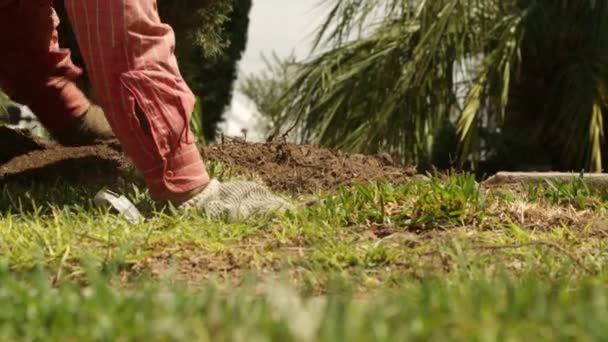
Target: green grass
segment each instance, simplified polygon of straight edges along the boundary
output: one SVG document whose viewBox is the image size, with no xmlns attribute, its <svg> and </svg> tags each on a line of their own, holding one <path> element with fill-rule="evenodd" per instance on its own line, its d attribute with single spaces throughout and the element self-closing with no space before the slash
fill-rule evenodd
<svg viewBox="0 0 608 342">
<path fill-rule="evenodd" d="M 4 269 L 0 275 L 0 339 L 7 340 L 74 341 L 78 340 L 189 341 L 266 341 L 334 341 L 485 340 L 603 340 L 608 319 L 608 289 L 598 281 L 583 279 L 574 283 L 561 281 L 547 282 L 532 274 L 513 281 L 510 277 L 429 279 L 419 282 L 404 283 L 399 291 L 386 291 L 367 298 L 355 298 L 344 286 L 324 297 L 302 295 L 277 283 L 267 283 L 226 291 L 213 286 L 195 289 L 153 282 L 131 284 L 132 288 L 119 288 L 93 272 L 86 287 L 69 284 L 51 288 L 43 272 L 17 278 Z"/>
<path fill-rule="evenodd" d="M 95 207 L 91 201 L 96 189 L 78 189 L 65 186 L 7 187 L 0 191 L 0 340 L 80 340 L 89 337 L 98 340 L 332 340 L 444 340 L 601 339 L 608 315 L 605 263 L 608 231 L 607 194 L 594 192 L 579 181 L 568 184 L 549 184 L 522 189 L 482 189 L 470 175 L 438 176 L 401 185 L 375 184 L 352 186 L 319 195 L 322 201 L 297 213 L 234 224 L 212 221 L 195 212 L 180 213 L 170 208 L 156 207 L 146 193 L 135 188 L 113 189 L 129 195 L 148 219 L 137 226 Z M 212 173 L 229 179 L 237 173 L 215 164 Z"/>
</svg>

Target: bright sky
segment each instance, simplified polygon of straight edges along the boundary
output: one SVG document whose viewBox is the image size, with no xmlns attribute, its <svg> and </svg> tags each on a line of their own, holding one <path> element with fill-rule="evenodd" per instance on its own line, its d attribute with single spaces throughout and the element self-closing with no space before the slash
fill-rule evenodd
<svg viewBox="0 0 608 342">
<path fill-rule="evenodd" d="M 260 71 L 264 66 L 260 53 L 270 55 L 274 49 L 279 56 L 286 57 L 293 51 L 299 57 L 307 57 L 312 36 L 319 23 L 323 18 L 321 14 L 325 6 L 319 7 L 319 0 L 254 0 L 250 18 L 249 39 L 246 53 L 241 63 L 241 68 L 245 73 Z"/>
<path fill-rule="evenodd" d="M 299 58 L 306 58 L 310 51 L 310 44 L 315 30 L 323 18 L 323 10 L 325 6 L 318 6 L 321 0 L 254 0 L 252 11 L 250 15 L 250 24 L 247 50 L 240 64 L 241 73 L 255 73 L 264 69 L 264 63 L 261 57 L 262 53 L 270 57 L 273 51 L 280 57 L 288 57 L 292 52 Z M 257 118 L 255 107 L 249 100 L 236 91 L 231 107 L 225 117 L 225 123 L 219 126 L 226 135 L 239 136 L 243 128 L 249 129 L 248 140 L 257 141 L 263 140 L 263 136 L 257 133 L 255 126 Z"/>
</svg>

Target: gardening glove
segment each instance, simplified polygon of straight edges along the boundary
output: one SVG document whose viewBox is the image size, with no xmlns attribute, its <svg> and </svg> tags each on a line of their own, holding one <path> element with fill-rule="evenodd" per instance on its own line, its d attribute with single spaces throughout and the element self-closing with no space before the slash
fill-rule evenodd
<svg viewBox="0 0 608 342">
<path fill-rule="evenodd" d="M 51 136 L 61 144 L 65 146 L 77 146 L 90 145 L 100 141 L 109 140 L 114 138 L 114 134 L 105 116 L 103 109 L 96 105 L 91 105 L 88 111 L 74 123 L 60 130 L 50 130 Z"/>
<path fill-rule="evenodd" d="M 194 208 L 204 211 L 210 218 L 217 219 L 226 219 L 229 221 L 234 221 L 243 220 L 251 217 L 260 216 L 274 212 L 282 212 L 293 209 L 293 206 L 287 201 L 273 194 L 264 186 L 254 182 L 240 181 L 234 181 L 222 183 L 213 178 L 208 185 L 202 192 L 180 206 L 179 209 L 185 210 Z"/>
</svg>

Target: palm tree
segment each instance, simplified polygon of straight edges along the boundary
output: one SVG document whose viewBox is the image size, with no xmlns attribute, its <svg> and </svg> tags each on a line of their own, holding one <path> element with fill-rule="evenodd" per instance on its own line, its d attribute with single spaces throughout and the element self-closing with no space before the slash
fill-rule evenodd
<svg viewBox="0 0 608 342">
<path fill-rule="evenodd" d="M 587 0 L 322 0 L 331 6 L 315 42 L 315 51 L 324 50 L 305 63 L 285 99 L 288 113 L 296 113 L 304 133 L 302 140 L 345 149 L 372 153 L 388 150 L 406 162 L 420 163 L 429 159 L 450 126 L 456 127 L 457 159 L 474 165 L 493 158 L 503 161 L 502 168 L 519 168 L 542 164 L 554 169 L 601 171 L 607 151 L 603 143 L 606 129 L 603 123 L 608 103 L 608 1 Z"/>
</svg>

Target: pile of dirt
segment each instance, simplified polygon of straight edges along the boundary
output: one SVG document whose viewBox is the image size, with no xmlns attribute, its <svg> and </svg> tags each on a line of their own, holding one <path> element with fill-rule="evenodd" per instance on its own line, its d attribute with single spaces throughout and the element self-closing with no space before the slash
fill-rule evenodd
<svg viewBox="0 0 608 342">
<path fill-rule="evenodd" d="M 258 175 L 271 189 L 293 193 L 302 193 L 322 189 L 334 189 L 342 185 L 380 181 L 395 183 L 405 182 L 415 174 L 415 169 L 398 166 L 389 155 L 373 156 L 358 154 L 350 154 L 339 151 L 305 145 L 297 145 L 285 143 L 259 143 L 253 144 L 238 140 L 229 140 L 224 143 L 208 147 L 205 152 L 206 158 L 222 162 L 230 166 L 240 167 Z"/>
<path fill-rule="evenodd" d="M 274 190 L 284 191 L 297 194 L 322 189 L 332 189 L 342 185 L 375 181 L 385 181 L 395 183 L 404 182 L 414 174 L 414 169 L 397 166 L 388 155 L 380 156 L 367 156 L 359 154 L 350 154 L 317 147 L 279 143 L 252 144 L 237 140 L 229 140 L 224 143 L 207 147 L 203 152 L 206 160 L 218 161 L 254 174 Z M 0 128 L 0 184 L 19 182 L 26 183 L 62 182 L 111 186 L 124 181 L 132 168 L 127 158 L 123 155 L 119 144 L 115 142 L 92 146 L 78 147 L 64 147 L 47 140 L 32 136 L 26 131 L 17 131 L 4 127 Z"/>
</svg>

